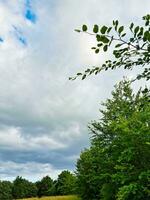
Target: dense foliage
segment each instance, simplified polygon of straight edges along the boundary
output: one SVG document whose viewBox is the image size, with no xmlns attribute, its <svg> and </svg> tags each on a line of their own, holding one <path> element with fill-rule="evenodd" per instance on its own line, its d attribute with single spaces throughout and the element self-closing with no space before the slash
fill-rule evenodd
<svg viewBox="0 0 150 200">
<path fill-rule="evenodd" d="M 106 200 L 111 200 L 115 199 L 120 200 L 146 200 L 150 199 L 150 161 L 149 157 L 150 153 L 150 94 L 147 88 L 143 93 L 140 89 L 136 95 L 134 95 L 132 90 L 128 81 L 124 81 L 116 85 L 115 89 L 112 93 L 112 98 L 103 103 L 104 109 L 100 111 L 101 113 L 101 119 L 97 121 L 93 121 L 89 126 L 92 134 L 91 144 L 91 148 L 82 152 L 80 158 L 77 163 L 77 171 L 78 183 L 81 195 L 84 200 L 97 200 L 101 199 Z"/>
<path fill-rule="evenodd" d="M 13 186 L 11 182 L 7 181 L 0 181 L 0 200 L 12 200 L 13 199 L 12 192 L 12 186 Z"/>
<path fill-rule="evenodd" d="M 143 17 L 144 22 L 143 26 L 136 25 L 132 22 L 128 28 L 121 25 L 118 20 L 114 20 L 111 26 L 103 25 L 105 26 L 100 26 L 96 24 L 93 26 L 93 30 L 89 33 L 87 25 L 83 25 L 81 29 L 75 31 L 80 32 L 84 32 L 96 38 L 97 45 L 92 48 L 96 54 L 100 53 L 101 51 L 106 52 L 109 50 L 112 50 L 112 54 L 113 60 L 107 60 L 100 66 L 94 66 L 91 68 L 87 68 L 83 73 L 79 73 L 74 77 L 69 78 L 73 80 L 80 76 L 84 79 L 88 76 L 92 74 L 97 74 L 103 71 L 111 69 L 113 70 L 119 68 L 128 69 L 130 70 L 134 68 L 140 68 L 142 72 L 136 75 L 135 79 L 139 79 L 143 78 L 149 81 L 150 77 L 150 66 L 149 68 L 150 60 L 150 14 Z"/>
<path fill-rule="evenodd" d="M 29 180 L 24 179 L 21 177 L 17 177 L 14 181 L 13 183 L 12 194 L 15 199 L 28 198 L 32 197 L 36 197 L 37 195 L 37 188 L 35 184 L 31 182 L 27 181 Z"/>
<path fill-rule="evenodd" d="M 47 196 L 53 195 L 53 190 L 52 192 L 53 184 L 53 180 L 48 176 L 44 177 L 43 176 L 42 180 L 37 182 L 36 185 L 38 189 L 38 194 L 37 192 L 38 196 L 38 197 Z"/>
<path fill-rule="evenodd" d="M 40 181 L 38 181 L 35 183 L 33 183 L 23 178 L 18 176 L 12 183 L 8 181 L 0 181 L 0 200 L 7 200 L 18 199 L 34 197 L 50 196 L 55 195 L 69 195 L 76 194 L 76 179 L 75 175 L 74 175 L 68 171 L 62 171 L 57 180 L 54 181 L 48 176 L 43 177 Z"/>
<path fill-rule="evenodd" d="M 56 185 L 57 189 L 57 194 L 59 195 L 63 195 L 76 194 L 76 179 L 75 175 L 73 175 L 68 171 L 63 171 L 58 177 Z"/>
</svg>

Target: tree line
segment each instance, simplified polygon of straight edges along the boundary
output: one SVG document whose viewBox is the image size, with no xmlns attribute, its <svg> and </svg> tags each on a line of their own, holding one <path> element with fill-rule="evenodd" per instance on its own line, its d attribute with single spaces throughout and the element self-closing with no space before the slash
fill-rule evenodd
<svg viewBox="0 0 150 200">
<path fill-rule="evenodd" d="M 52 178 L 48 176 L 43 177 L 41 180 L 34 183 L 24 178 L 18 176 L 13 182 L 7 181 L 0 181 L 0 200 L 7 200 L 18 199 L 36 197 L 48 196 L 63 195 L 67 195 L 76 194 L 76 176 L 72 173 L 66 170 L 64 171 L 62 171 L 58 176 L 57 180 L 52 180 Z"/>
</svg>

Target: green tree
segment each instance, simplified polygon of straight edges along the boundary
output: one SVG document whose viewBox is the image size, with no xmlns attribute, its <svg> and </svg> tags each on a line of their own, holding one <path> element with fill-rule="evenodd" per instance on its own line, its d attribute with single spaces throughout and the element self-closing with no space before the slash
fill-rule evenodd
<svg viewBox="0 0 150 200">
<path fill-rule="evenodd" d="M 24 178 L 18 176 L 14 181 L 13 183 L 12 194 L 15 199 L 26 198 L 35 197 L 37 194 L 37 188 L 35 184 L 28 181 L 29 180 L 23 179 Z"/>
<path fill-rule="evenodd" d="M 46 177 L 43 177 L 41 181 L 36 182 L 36 185 L 38 189 L 38 194 L 37 192 L 38 196 L 39 197 L 45 196 L 49 196 L 53 195 L 54 188 L 53 187 L 53 180 L 48 176 L 44 176 Z"/>
<path fill-rule="evenodd" d="M 140 89 L 136 95 L 133 92 L 128 81 L 124 81 L 116 85 L 115 89 L 112 93 L 112 98 L 107 100 L 106 102 L 102 104 L 105 108 L 101 110 L 101 119 L 98 121 L 93 121 L 89 126 L 91 133 L 92 133 L 91 148 L 82 153 L 77 163 L 77 172 L 78 182 L 81 188 L 81 195 L 83 199 L 96 200 L 100 199 L 107 200 L 111 200 L 115 199 L 120 200 L 142 200 L 140 199 L 147 200 L 150 198 L 150 161 L 149 157 L 150 153 L 150 95 L 148 90 L 146 89 L 144 93 Z"/>
<path fill-rule="evenodd" d="M 64 171 L 62 171 L 61 174 L 59 174 L 57 181 L 56 188 L 57 186 L 57 194 L 61 195 L 65 195 L 76 194 L 76 176 L 68 171 L 66 170 Z"/>
<path fill-rule="evenodd" d="M 128 28 L 123 26 L 119 24 L 118 20 L 114 20 L 111 26 L 100 26 L 96 24 L 93 26 L 93 30 L 89 33 L 87 25 L 82 26 L 81 30 L 75 30 L 78 32 L 85 32 L 85 33 L 95 37 L 97 42 L 96 46 L 91 48 L 98 54 L 102 51 L 107 52 L 108 50 L 112 50 L 112 54 L 113 58 L 112 60 L 107 60 L 100 66 L 95 66 L 91 68 L 87 68 L 83 73 L 79 73 L 74 77 L 69 78 L 73 80 L 80 76 L 84 79 L 88 76 L 92 74 L 97 74 L 101 72 L 101 71 L 105 71 L 111 69 L 113 70 L 119 68 L 129 69 L 130 70 L 136 67 L 140 67 L 141 73 L 136 75 L 135 79 L 139 79 L 143 78 L 149 81 L 150 77 L 150 66 L 149 68 L 150 60 L 150 16 L 149 14 L 143 17 L 144 25 L 142 26 L 131 23 Z"/>
<path fill-rule="evenodd" d="M 0 200 L 12 200 L 13 199 L 12 192 L 12 183 L 8 181 L 0 181 Z"/>
<path fill-rule="evenodd" d="M 91 147 L 90 149 L 87 149 L 82 152 L 81 151 L 80 160 L 79 158 L 76 165 L 77 171 L 76 170 L 77 180 L 77 191 L 78 193 L 81 197 L 84 200 L 89 199 L 87 200 L 99 199 L 99 193 L 101 186 L 101 179 L 99 175 L 99 168 L 102 166 L 99 164 L 103 162 L 99 162 L 101 158 L 97 147 L 95 152 L 95 148 Z"/>
</svg>

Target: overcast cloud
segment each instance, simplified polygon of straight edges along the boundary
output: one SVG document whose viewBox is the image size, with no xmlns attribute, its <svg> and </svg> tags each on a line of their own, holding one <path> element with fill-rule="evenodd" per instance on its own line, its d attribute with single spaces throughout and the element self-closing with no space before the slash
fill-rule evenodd
<svg viewBox="0 0 150 200">
<path fill-rule="evenodd" d="M 84 81 L 79 80 L 72 82 L 68 80 L 68 77 L 83 69 L 84 67 L 95 64 L 100 64 L 106 59 L 105 55 L 100 56 L 93 53 L 90 48 L 94 41 L 92 37 L 85 35 L 75 33 L 74 29 L 80 27 L 85 23 L 92 27 L 94 23 L 103 24 L 110 24 L 113 19 L 118 19 L 124 24 L 128 24 L 132 19 L 136 23 L 140 23 L 141 18 L 150 11 L 150 0 L 105 0 L 35 0 L 0 0 L 0 72 L 1 76 L 0 81 L 0 178 L 13 180 L 18 175 L 23 176 L 31 180 L 36 180 L 47 174 L 55 179 L 62 169 L 74 170 L 76 160 L 79 156 L 81 150 L 88 147 L 89 137 L 87 127 L 87 123 L 94 119 L 98 118 L 100 102 L 109 96 L 115 82 L 120 80 L 125 74 L 121 71 L 105 73 L 96 77 L 92 77 Z M 132 77 L 135 72 L 128 72 L 128 76 Z"/>
</svg>

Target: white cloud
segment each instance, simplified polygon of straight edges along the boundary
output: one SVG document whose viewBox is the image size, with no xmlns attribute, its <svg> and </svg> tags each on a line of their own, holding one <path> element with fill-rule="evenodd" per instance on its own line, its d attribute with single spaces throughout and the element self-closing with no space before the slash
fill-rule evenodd
<svg viewBox="0 0 150 200">
<path fill-rule="evenodd" d="M 11 127 L 6 127 L 0 130 L 0 149 L 11 149 L 21 151 L 21 150 L 28 151 L 34 151 L 41 150 L 44 148 L 45 152 L 47 150 L 51 150 L 65 148 L 66 146 L 66 145 L 59 142 L 55 139 L 50 137 L 51 136 L 41 134 L 41 136 L 28 136 L 24 135 L 21 131 L 21 128 Z"/>
<path fill-rule="evenodd" d="M 8 161 L 10 162 L 0 162 L 0 169 L 1 179 L 4 180 L 15 180 L 13 179 L 17 176 L 21 176 L 28 179 L 29 180 L 35 181 L 39 180 L 45 176 L 49 175 L 52 179 L 56 179 L 58 175 L 59 173 L 60 175 L 61 170 L 58 170 L 54 168 L 51 164 L 47 163 L 42 164 L 42 163 L 29 162 L 25 163 L 18 163 L 12 162 Z"/>
</svg>

